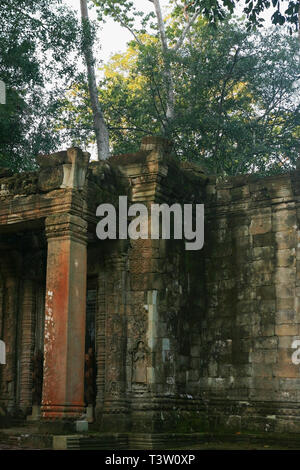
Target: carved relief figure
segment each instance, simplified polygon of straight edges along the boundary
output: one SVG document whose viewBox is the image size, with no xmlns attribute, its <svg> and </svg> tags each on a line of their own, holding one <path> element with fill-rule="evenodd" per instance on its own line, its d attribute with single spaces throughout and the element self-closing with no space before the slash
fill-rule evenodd
<svg viewBox="0 0 300 470">
<path fill-rule="evenodd" d="M 148 352 L 145 346 L 143 341 L 139 341 L 136 348 L 133 352 L 133 364 L 132 379 L 132 383 L 140 384 L 144 384 L 147 383 L 147 356 Z"/>
</svg>

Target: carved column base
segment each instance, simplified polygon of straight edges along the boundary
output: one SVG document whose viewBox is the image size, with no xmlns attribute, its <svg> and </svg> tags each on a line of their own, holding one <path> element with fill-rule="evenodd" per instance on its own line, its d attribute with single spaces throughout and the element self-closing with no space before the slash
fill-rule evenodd
<svg viewBox="0 0 300 470">
<path fill-rule="evenodd" d="M 90 404 L 86 407 L 86 419 L 89 423 L 93 423 L 94 421 L 94 406 Z"/>
<path fill-rule="evenodd" d="M 96 426 L 100 430 L 104 432 L 128 432 L 130 425 L 130 417 L 128 403 L 128 399 L 119 397 L 121 398 L 110 399 L 106 398 L 103 406 L 96 406 L 95 413 Z"/>
<path fill-rule="evenodd" d="M 34 421 L 40 421 L 41 417 L 41 406 L 39 405 L 33 405 L 31 415 L 28 415 L 26 419 L 31 422 Z"/>
<path fill-rule="evenodd" d="M 75 420 L 79 418 L 83 415 L 85 410 L 84 406 L 80 403 L 76 404 L 73 403 L 69 405 L 43 405 L 41 409 L 42 417 L 43 420 L 54 420 L 58 419 L 63 420 Z"/>
</svg>

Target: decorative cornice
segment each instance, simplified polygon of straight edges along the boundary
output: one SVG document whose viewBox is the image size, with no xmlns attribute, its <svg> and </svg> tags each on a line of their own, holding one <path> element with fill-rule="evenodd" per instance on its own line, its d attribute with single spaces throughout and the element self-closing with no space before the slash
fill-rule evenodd
<svg viewBox="0 0 300 470">
<path fill-rule="evenodd" d="M 80 217 L 71 214 L 65 213 L 67 214 L 60 214 L 48 216 L 45 220 L 45 231 L 47 239 L 60 238 L 71 238 L 74 240 L 82 242 L 86 244 L 87 242 L 87 222 Z"/>
</svg>

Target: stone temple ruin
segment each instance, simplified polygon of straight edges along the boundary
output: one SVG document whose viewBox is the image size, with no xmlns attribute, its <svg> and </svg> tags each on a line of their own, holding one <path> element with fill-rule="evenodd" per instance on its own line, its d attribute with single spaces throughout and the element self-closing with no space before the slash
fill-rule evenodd
<svg viewBox="0 0 300 470">
<path fill-rule="evenodd" d="M 131 432 L 152 434 L 167 432 L 187 433 L 218 429 L 288 432 L 300 432 L 300 301 L 300 171 L 273 177 L 239 176 L 220 181 L 206 175 L 195 165 L 177 162 L 170 153 L 168 142 L 160 138 L 143 138 L 140 152 L 114 157 L 104 162 L 89 162 L 89 155 L 77 148 L 38 158 L 38 171 L 14 175 L 5 169 L 0 169 L 0 337 L 6 345 L 6 365 L 0 365 L 0 422 L 4 425 L 16 419 L 37 420 L 44 426 L 61 423 L 71 423 L 86 413 L 94 429 L 105 432 Z M 182 240 L 99 240 L 96 235 L 96 207 L 102 203 L 118 204 L 118 195 L 127 195 L 131 202 L 197 203 L 205 203 L 205 242 L 202 251 L 186 251 Z"/>
</svg>

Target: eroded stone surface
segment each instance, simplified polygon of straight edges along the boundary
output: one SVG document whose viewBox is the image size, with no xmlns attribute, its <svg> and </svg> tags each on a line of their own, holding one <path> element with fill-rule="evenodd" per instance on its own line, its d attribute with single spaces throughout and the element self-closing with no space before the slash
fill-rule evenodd
<svg viewBox="0 0 300 470">
<path fill-rule="evenodd" d="M 23 417 L 31 414 L 33 378 L 32 364 L 34 355 L 39 351 L 44 355 L 42 420 L 84 419 L 84 338 L 96 357 L 95 383 L 94 426 L 99 430 L 150 432 L 162 431 L 185 432 L 215 429 L 299 432 L 300 366 L 297 352 L 300 342 L 299 209 L 298 205 L 300 174 L 298 170 L 290 174 L 259 179 L 252 175 L 221 180 L 205 176 L 202 170 L 193 165 L 177 163 L 171 153 L 170 143 L 154 138 L 143 139 L 141 151 L 134 154 L 113 157 L 107 162 L 88 162 L 88 155 L 77 148 L 38 159 L 41 169 L 29 174 L 11 175 L 5 170 L 0 170 L 0 337 L 7 345 L 7 366 L 0 365 L 0 408 L 2 419 L 22 412 Z M 119 195 L 128 195 L 129 201 L 149 204 L 153 202 L 205 203 L 205 244 L 203 250 L 189 253 L 180 240 L 98 240 L 95 235 L 96 207 L 103 202 L 117 204 Z M 85 303 L 86 281 L 95 294 L 93 307 L 88 307 L 95 317 L 85 325 Z"/>
</svg>

